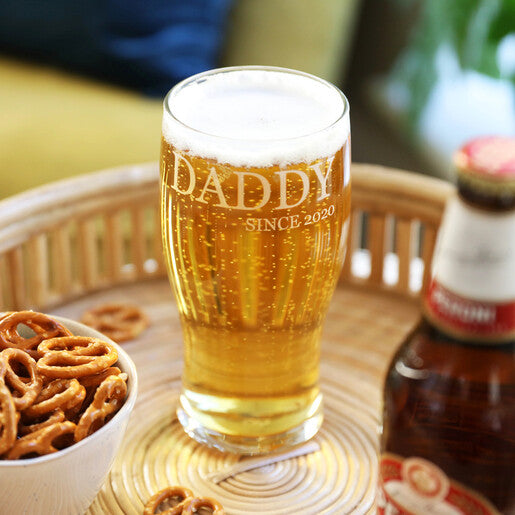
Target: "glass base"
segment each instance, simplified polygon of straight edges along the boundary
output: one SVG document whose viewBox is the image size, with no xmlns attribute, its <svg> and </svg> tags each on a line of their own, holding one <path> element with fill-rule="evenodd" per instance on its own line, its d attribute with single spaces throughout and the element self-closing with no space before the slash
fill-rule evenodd
<svg viewBox="0 0 515 515">
<path fill-rule="evenodd" d="M 241 436 L 224 430 L 224 426 L 229 427 L 234 424 L 235 414 L 230 412 L 218 413 L 198 411 L 186 391 L 180 395 L 180 404 L 177 411 L 179 421 L 188 435 L 197 441 L 224 452 L 246 455 L 258 455 L 289 448 L 305 442 L 310 439 L 318 432 L 323 420 L 322 395 L 318 392 L 308 408 L 304 408 L 297 413 L 297 419 L 303 420 L 301 423 L 279 432 Z M 247 410 L 247 415 L 239 415 L 240 425 L 248 427 L 263 427 L 269 418 L 261 416 L 257 417 L 249 416 Z M 290 412 L 287 418 L 291 418 Z M 212 423 L 207 425 L 206 421 Z"/>
</svg>

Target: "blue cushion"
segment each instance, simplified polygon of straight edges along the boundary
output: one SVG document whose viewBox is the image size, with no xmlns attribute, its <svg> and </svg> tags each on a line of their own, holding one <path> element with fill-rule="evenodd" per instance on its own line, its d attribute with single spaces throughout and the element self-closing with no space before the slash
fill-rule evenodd
<svg viewBox="0 0 515 515">
<path fill-rule="evenodd" d="M 82 1 L 58 0 L 2 0 L 0 4 L 0 51 L 54 65 L 140 90 L 150 95 L 163 96 L 174 83 L 195 73 L 216 67 L 232 0 L 92 0 Z"/>
</svg>

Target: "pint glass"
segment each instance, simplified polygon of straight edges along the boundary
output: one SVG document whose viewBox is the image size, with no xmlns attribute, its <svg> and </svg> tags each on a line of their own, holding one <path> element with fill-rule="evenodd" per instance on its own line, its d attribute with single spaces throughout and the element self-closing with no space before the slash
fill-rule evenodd
<svg viewBox="0 0 515 515">
<path fill-rule="evenodd" d="M 163 134 L 161 152 L 161 201 L 162 233 L 169 277 L 177 299 L 184 339 L 184 366 L 178 418 L 188 434 L 197 440 L 226 451 L 255 454 L 302 442 L 314 436 L 322 422 L 322 397 L 318 386 L 321 328 L 344 258 L 350 206 L 350 134 L 348 102 L 340 91 L 328 82 L 301 72 L 272 67 L 241 67 L 214 70 L 194 76 L 173 87 L 164 101 Z"/>
</svg>

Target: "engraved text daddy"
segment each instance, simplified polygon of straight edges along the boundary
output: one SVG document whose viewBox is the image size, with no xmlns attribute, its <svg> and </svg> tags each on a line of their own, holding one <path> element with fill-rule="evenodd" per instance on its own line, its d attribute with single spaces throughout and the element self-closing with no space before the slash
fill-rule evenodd
<svg viewBox="0 0 515 515">
<path fill-rule="evenodd" d="M 220 208 L 247 210 L 258 210 L 273 201 L 274 205 L 268 206 L 275 210 L 290 209 L 298 206 L 304 202 L 309 195 L 311 186 L 310 178 L 305 171 L 297 169 L 278 170 L 272 173 L 269 180 L 265 175 L 249 171 L 232 171 L 237 181 L 231 188 L 236 194 L 229 195 L 225 188 L 226 173 L 215 166 L 211 166 L 205 176 L 201 177 L 196 175 L 194 167 L 183 154 L 173 151 L 174 157 L 173 173 L 170 187 L 178 193 L 185 195 L 191 195 L 195 201 L 202 203 L 209 203 Z M 335 156 L 310 164 L 307 169 L 313 172 L 316 179 L 316 198 L 317 202 L 329 197 L 331 193 L 331 166 Z M 252 203 L 247 197 L 247 190 L 254 190 Z M 278 191 L 274 196 L 273 188 Z M 260 191 L 257 198 L 255 191 Z"/>
</svg>

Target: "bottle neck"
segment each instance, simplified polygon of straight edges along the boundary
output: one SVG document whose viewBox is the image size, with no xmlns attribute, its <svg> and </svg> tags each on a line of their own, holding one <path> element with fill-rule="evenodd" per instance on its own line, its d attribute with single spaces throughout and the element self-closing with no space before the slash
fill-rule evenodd
<svg viewBox="0 0 515 515">
<path fill-rule="evenodd" d="M 432 278 L 424 298 L 423 307 L 426 317 L 441 330 L 457 338 L 469 341 L 492 342 L 512 340 L 515 336 L 515 210 L 488 211 L 469 205 L 457 196 L 448 203 L 442 222 L 433 259 Z"/>
<path fill-rule="evenodd" d="M 475 187 L 468 182 L 464 177 L 458 174 L 458 181 L 457 183 L 459 195 L 465 202 L 478 208 L 501 213 L 510 211 L 515 209 L 515 193 L 513 187 L 504 189 L 497 188 L 494 190 L 489 190 L 485 186 L 483 189 Z"/>
</svg>

